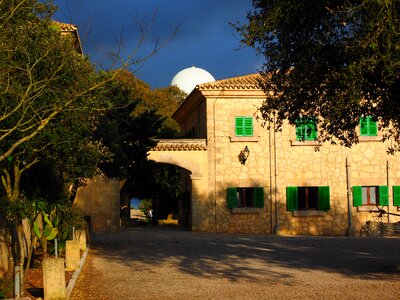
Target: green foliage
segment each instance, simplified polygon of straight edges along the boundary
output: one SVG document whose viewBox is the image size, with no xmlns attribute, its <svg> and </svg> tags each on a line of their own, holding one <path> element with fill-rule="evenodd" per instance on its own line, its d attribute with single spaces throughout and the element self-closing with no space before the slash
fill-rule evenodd
<svg viewBox="0 0 400 300">
<path fill-rule="evenodd" d="M 308 0 L 293 1 L 281 0 L 266 1 L 262 0 L 253 0 L 254 10 L 247 15 L 248 25 L 235 25 L 242 37 L 242 42 L 253 48 L 266 59 L 261 71 L 262 77 L 261 85 L 268 95 L 261 109 L 262 117 L 268 122 L 276 120 L 276 128 L 279 129 L 286 118 L 293 126 L 299 115 L 319 116 L 321 121 L 319 125 L 319 140 L 330 140 L 348 146 L 358 142 L 358 133 L 356 129 L 362 116 L 371 116 L 380 121 L 382 127 L 393 126 L 391 130 L 385 129 L 384 138 L 393 138 L 395 146 L 392 150 L 399 148 L 400 134 L 400 107 L 399 103 L 400 91 L 400 1 L 372 0 L 332 0 L 328 1 Z"/>
<path fill-rule="evenodd" d="M 143 199 L 140 204 L 139 207 L 139 208 L 144 214 L 145 215 L 147 216 L 147 211 L 148 213 L 149 209 L 152 209 L 153 208 L 153 204 L 151 199 Z"/>
<path fill-rule="evenodd" d="M 151 109 L 137 111 L 141 98 L 132 98 L 135 96 L 140 97 L 140 92 L 135 91 L 135 86 L 128 85 L 118 78 L 105 85 L 99 94 L 100 97 L 109 101 L 111 108 L 101 114 L 94 136 L 99 141 L 107 148 L 111 155 L 111 160 L 103 160 L 99 165 L 101 170 L 110 178 L 127 178 L 133 174 L 138 166 L 146 159 L 148 150 L 156 144 L 154 140 L 163 123 L 164 118 Z"/>
<path fill-rule="evenodd" d="M 14 284 L 13 281 L 7 278 L 0 278 L 0 299 L 7 299 L 12 297 L 13 295 Z"/>
<path fill-rule="evenodd" d="M 73 227 L 77 230 L 85 229 L 87 225 L 82 212 L 77 208 L 72 207 L 70 203 L 65 203 L 49 204 L 48 202 L 39 200 L 35 203 L 36 215 L 33 225 L 33 232 L 39 240 L 43 250 L 46 251 L 48 247 L 48 243 L 56 238 L 58 243 L 58 249 L 61 254 L 65 248 L 65 244 L 66 240 L 73 239 Z M 54 251 L 54 247 L 50 248 Z M 50 244 L 51 247 L 54 244 Z"/>
<path fill-rule="evenodd" d="M 185 93 L 175 86 L 173 86 L 151 90 L 149 85 L 135 77 L 133 74 L 127 71 L 123 71 L 118 74 L 116 78 L 124 88 L 130 91 L 129 98 L 137 100 L 136 108 L 132 112 L 134 116 L 142 114 L 146 112 L 152 111 L 163 117 L 163 121 L 156 135 L 157 138 L 175 138 L 179 136 L 179 126 L 172 117 L 173 114 L 186 97 Z"/>
<path fill-rule="evenodd" d="M 16 218 L 20 220 L 24 218 L 29 217 L 32 215 L 33 211 L 32 206 L 31 206 L 29 201 L 25 198 L 21 198 L 15 199 L 16 200 L 10 202 L 7 198 L 3 196 L 4 197 L 0 197 L 0 215 L 4 216 L 6 220 L 12 220 Z"/>
<path fill-rule="evenodd" d="M 32 0 L 26 1 L 0 1 L 0 48 L 0 90 L 2 90 L 1 104 L 2 116 L 0 123 L 1 132 L 0 137 L 0 160 L 5 159 L 3 155 L 13 151 L 21 145 L 33 139 L 53 119 L 61 112 L 67 110 L 73 110 L 85 100 L 84 94 L 92 84 L 90 78 L 94 72 L 90 63 L 82 59 L 77 52 L 71 36 L 61 36 L 59 32 L 52 29 L 53 24 L 51 19 L 54 9 L 51 5 Z"/>
</svg>

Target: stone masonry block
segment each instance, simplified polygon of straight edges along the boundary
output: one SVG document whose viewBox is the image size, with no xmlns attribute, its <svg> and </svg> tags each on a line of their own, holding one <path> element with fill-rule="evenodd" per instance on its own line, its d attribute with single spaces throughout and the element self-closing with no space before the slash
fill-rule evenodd
<svg viewBox="0 0 400 300">
<path fill-rule="evenodd" d="M 86 232 L 85 230 L 76 230 L 75 233 L 75 240 L 79 242 L 81 251 L 82 250 L 85 251 L 87 247 L 87 243 Z"/>
<path fill-rule="evenodd" d="M 66 241 L 66 268 L 68 271 L 72 271 L 79 268 L 80 262 L 80 242 L 78 241 L 68 240 L 70 241 Z"/>
<path fill-rule="evenodd" d="M 43 275 L 44 297 L 45 300 L 61 300 L 66 299 L 66 284 L 64 264 L 64 258 L 46 258 L 43 262 Z"/>
</svg>

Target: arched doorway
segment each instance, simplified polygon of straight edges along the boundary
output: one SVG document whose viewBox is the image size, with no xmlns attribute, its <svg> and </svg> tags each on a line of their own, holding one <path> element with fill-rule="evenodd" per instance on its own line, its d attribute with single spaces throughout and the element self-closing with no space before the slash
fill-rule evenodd
<svg viewBox="0 0 400 300">
<path fill-rule="evenodd" d="M 210 213 L 207 203 L 208 202 L 208 186 L 207 181 L 208 175 L 207 152 L 206 141 L 202 139 L 194 140 L 160 140 L 155 148 L 150 151 L 148 158 L 157 162 L 171 164 L 178 166 L 185 171 L 182 178 L 183 192 L 180 199 L 181 211 L 180 219 L 183 224 L 195 231 L 213 231 L 214 222 L 210 220 L 214 218 Z"/>
</svg>

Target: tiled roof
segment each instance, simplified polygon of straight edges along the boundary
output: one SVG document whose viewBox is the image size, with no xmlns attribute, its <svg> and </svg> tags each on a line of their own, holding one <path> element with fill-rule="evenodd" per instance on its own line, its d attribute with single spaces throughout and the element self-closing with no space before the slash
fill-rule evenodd
<svg viewBox="0 0 400 300">
<path fill-rule="evenodd" d="M 157 145 L 150 150 L 155 151 L 202 151 L 207 150 L 206 141 L 202 139 L 194 140 L 189 140 L 183 139 L 181 140 L 177 139 L 175 140 L 159 140 Z"/>
<path fill-rule="evenodd" d="M 241 76 L 225 79 L 219 80 L 212 82 L 201 84 L 197 86 L 199 90 L 210 89 L 218 89 L 222 88 L 229 89 L 260 89 L 259 82 L 260 81 L 261 77 L 257 72 L 256 74 L 252 74 Z"/>
<path fill-rule="evenodd" d="M 64 23 L 56 21 L 52 21 L 52 22 L 54 25 L 59 27 L 61 31 L 61 35 L 69 35 L 71 34 L 75 36 L 75 45 L 78 52 L 78 53 L 83 54 L 82 44 L 81 43 L 78 31 L 78 27 L 72 24 Z"/>
<path fill-rule="evenodd" d="M 64 23 L 56 21 L 53 21 L 53 23 L 59 27 L 62 31 L 77 31 L 77 26 L 76 26 L 72 24 Z"/>
</svg>

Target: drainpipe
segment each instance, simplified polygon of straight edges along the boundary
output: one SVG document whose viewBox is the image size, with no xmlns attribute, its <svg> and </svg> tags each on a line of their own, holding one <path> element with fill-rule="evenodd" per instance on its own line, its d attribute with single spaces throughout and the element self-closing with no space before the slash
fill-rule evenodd
<svg viewBox="0 0 400 300">
<path fill-rule="evenodd" d="M 213 106 L 213 115 L 214 143 L 214 189 L 214 222 L 215 232 L 218 233 L 217 226 L 217 181 L 216 174 L 217 176 L 216 157 L 216 134 L 215 129 L 216 131 L 215 118 L 215 110 L 216 112 L 215 105 L 218 98 L 217 97 L 214 99 Z"/>
<path fill-rule="evenodd" d="M 273 221 L 274 223 L 273 216 L 273 199 L 272 195 L 273 195 L 272 187 L 273 183 L 272 174 L 272 147 L 271 142 L 272 144 L 271 126 L 271 122 L 270 120 L 268 124 L 269 132 L 269 168 L 270 178 L 269 183 L 270 181 L 269 187 L 270 207 L 270 218 L 271 234 L 274 234 L 274 228 Z"/>
<path fill-rule="evenodd" d="M 223 87 L 219 94 L 215 97 L 213 104 L 213 120 L 214 140 L 214 220 L 215 232 L 218 233 L 217 224 L 218 226 L 217 213 L 217 173 L 216 152 L 216 118 L 215 114 L 216 110 L 216 103 L 218 99 L 223 93 L 225 89 L 224 87 Z M 206 111 L 207 109 L 207 102 L 206 104 Z"/>
<path fill-rule="evenodd" d="M 350 163 L 348 158 L 346 158 L 346 170 L 347 188 L 347 192 L 348 212 L 348 221 L 347 236 L 353 236 L 355 235 L 354 228 L 352 222 L 352 204 L 351 179 L 351 174 Z"/>
<path fill-rule="evenodd" d="M 389 186 L 390 182 L 389 177 L 390 171 L 390 167 L 389 160 L 387 160 L 386 169 L 387 175 L 386 173 L 387 177 L 387 182 L 388 190 L 388 194 L 390 194 Z M 390 223 L 390 200 L 389 201 L 387 209 L 387 222 Z M 390 199 L 390 197 L 388 198 Z"/>
<path fill-rule="evenodd" d="M 275 191 L 274 189 L 275 206 L 276 224 L 274 232 L 276 235 L 279 229 L 279 222 L 278 218 L 279 214 L 278 200 L 277 193 L 277 152 L 276 139 L 275 120 L 275 111 L 273 114 L 273 130 L 274 150 L 274 174 L 275 180 L 274 185 Z"/>
</svg>

